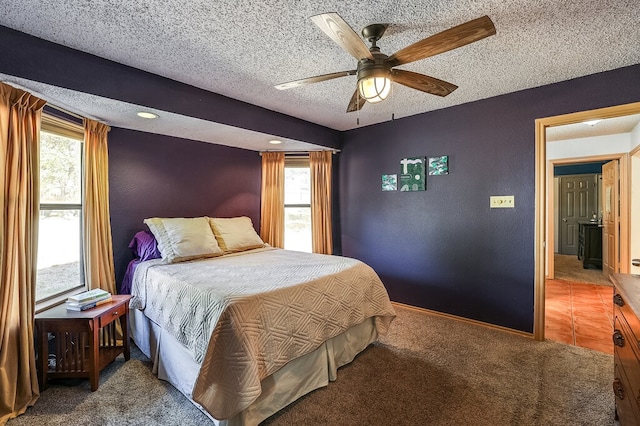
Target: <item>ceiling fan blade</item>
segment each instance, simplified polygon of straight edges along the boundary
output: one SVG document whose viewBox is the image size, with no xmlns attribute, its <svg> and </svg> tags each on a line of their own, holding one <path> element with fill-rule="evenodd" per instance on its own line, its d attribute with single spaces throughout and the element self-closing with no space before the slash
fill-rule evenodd
<svg viewBox="0 0 640 426">
<path fill-rule="evenodd" d="M 359 92 L 357 87 L 355 91 L 352 96 L 347 109 L 347 113 L 360 110 L 364 105 L 366 102 L 365 98 L 360 97 L 358 92 Z"/>
<path fill-rule="evenodd" d="M 321 75 L 302 79 L 276 85 L 275 88 L 281 90 L 289 89 L 309 84 L 333 79 L 352 75 L 356 75 L 356 70 L 351 70 L 349 71 L 344 71 Z"/>
<path fill-rule="evenodd" d="M 365 58 L 374 59 L 367 46 L 364 42 L 348 24 L 347 24 L 336 12 L 314 15 L 310 19 L 326 34 L 336 43 L 346 51 L 358 60 Z"/>
<path fill-rule="evenodd" d="M 496 30 L 494 24 L 488 16 L 484 16 L 451 28 L 417 42 L 400 50 L 389 57 L 386 61 L 391 67 L 408 63 L 443 53 L 496 34 Z"/>
<path fill-rule="evenodd" d="M 453 84 L 433 77 L 409 71 L 395 69 L 391 71 L 391 77 L 393 81 L 411 88 L 438 96 L 445 97 L 459 87 Z"/>
</svg>

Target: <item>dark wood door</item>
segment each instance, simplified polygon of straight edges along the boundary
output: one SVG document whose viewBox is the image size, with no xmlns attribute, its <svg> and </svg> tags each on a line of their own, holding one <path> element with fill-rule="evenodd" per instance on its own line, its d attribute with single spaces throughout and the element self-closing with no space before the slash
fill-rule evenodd
<svg viewBox="0 0 640 426">
<path fill-rule="evenodd" d="M 559 200 L 560 204 L 559 208 L 560 220 L 560 239 L 559 250 L 560 254 L 565 254 L 578 255 L 578 223 L 581 221 L 588 221 L 596 214 L 597 206 L 597 174 L 588 174 L 586 175 L 578 175 L 562 176 L 560 179 L 560 196 Z"/>
</svg>

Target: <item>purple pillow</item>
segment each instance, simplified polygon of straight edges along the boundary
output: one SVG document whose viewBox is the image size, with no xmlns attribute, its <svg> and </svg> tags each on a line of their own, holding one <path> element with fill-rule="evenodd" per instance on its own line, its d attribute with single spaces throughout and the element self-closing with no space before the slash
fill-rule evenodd
<svg viewBox="0 0 640 426">
<path fill-rule="evenodd" d="M 151 232 L 147 231 L 140 231 L 135 234 L 128 247 L 133 250 L 135 256 L 139 258 L 142 261 L 153 259 L 161 258 L 161 255 L 157 247 L 157 241 Z"/>
</svg>

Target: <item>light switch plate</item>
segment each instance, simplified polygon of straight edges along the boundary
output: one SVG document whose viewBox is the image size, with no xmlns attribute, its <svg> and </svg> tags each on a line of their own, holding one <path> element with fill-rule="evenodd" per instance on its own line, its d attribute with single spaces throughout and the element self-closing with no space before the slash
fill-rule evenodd
<svg viewBox="0 0 640 426">
<path fill-rule="evenodd" d="M 514 196 L 490 196 L 490 208 L 515 208 Z"/>
</svg>

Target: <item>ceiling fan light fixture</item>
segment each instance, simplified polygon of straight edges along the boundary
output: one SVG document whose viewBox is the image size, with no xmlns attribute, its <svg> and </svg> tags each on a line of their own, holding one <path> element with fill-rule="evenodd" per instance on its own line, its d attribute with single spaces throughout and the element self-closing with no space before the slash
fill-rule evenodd
<svg viewBox="0 0 640 426">
<path fill-rule="evenodd" d="M 391 83 L 390 79 L 386 77 L 382 77 L 370 76 L 371 77 L 366 77 L 359 80 L 358 85 L 360 96 L 368 102 L 375 103 L 385 100 L 390 93 Z"/>
</svg>

